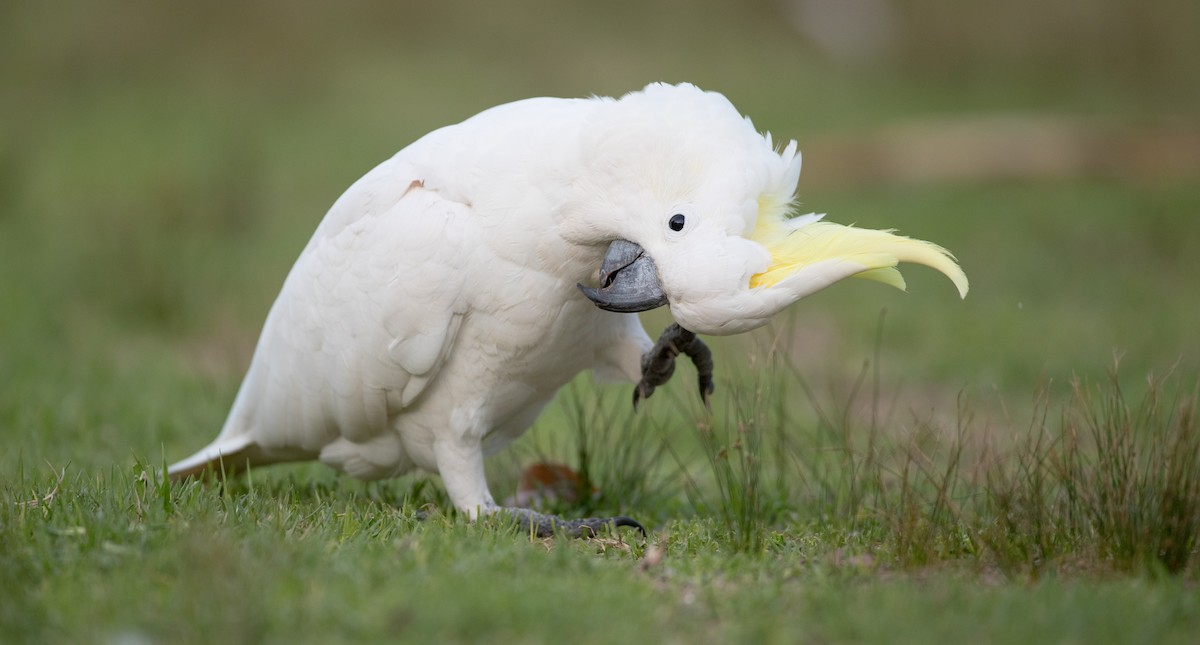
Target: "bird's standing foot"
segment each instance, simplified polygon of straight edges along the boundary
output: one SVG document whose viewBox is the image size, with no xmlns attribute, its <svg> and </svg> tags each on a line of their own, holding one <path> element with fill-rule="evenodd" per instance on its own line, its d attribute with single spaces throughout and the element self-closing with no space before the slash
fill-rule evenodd
<svg viewBox="0 0 1200 645">
<path fill-rule="evenodd" d="M 677 323 L 673 323 L 665 329 L 652 349 L 643 355 L 641 360 L 642 378 L 636 386 L 633 395 L 633 405 L 636 412 L 640 400 L 650 397 L 657 386 L 665 384 L 673 374 L 676 357 L 681 353 L 687 355 L 695 365 L 698 373 L 698 383 L 701 397 L 705 406 L 709 407 L 709 397 L 715 389 L 713 381 L 713 363 L 711 351 L 694 333 L 681 327 Z"/>
<path fill-rule="evenodd" d="M 522 531 L 532 533 L 539 537 L 550 537 L 560 534 L 573 538 L 587 538 L 596 536 L 604 526 L 608 526 L 614 529 L 621 527 L 631 527 L 637 529 L 646 538 L 647 532 L 643 525 L 629 517 L 621 516 L 567 520 L 554 515 L 544 514 L 521 508 L 503 507 L 496 509 L 498 513 L 508 515 L 516 519 Z"/>
</svg>

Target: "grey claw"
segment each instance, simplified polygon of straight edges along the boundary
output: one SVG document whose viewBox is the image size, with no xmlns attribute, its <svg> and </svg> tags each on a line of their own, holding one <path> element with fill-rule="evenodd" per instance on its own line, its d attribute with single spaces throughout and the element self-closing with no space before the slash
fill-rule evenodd
<svg viewBox="0 0 1200 645">
<path fill-rule="evenodd" d="M 676 357 L 681 353 L 687 355 L 696 366 L 701 399 L 706 408 L 710 408 L 709 398 L 715 389 L 713 378 L 713 363 L 711 351 L 694 333 L 681 327 L 676 322 L 665 329 L 653 348 L 641 357 L 642 377 L 633 392 L 633 407 L 636 412 L 640 400 L 651 396 L 657 387 L 669 381 L 674 371 Z"/>
<path fill-rule="evenodd" d="M 648 536 L 645 527 L 635 520 L 626 516 L 616 516 L 605 518 L 589 518 L 563 521 L 560 525 L 564 533 L 571 537 L 594 537 L 604 526 L 611 526 L 614 530 L 620 527 L 629 527 L 636 528 L 644 538 Z"/>
<path fill-rule="evenodd" d="M 588 538 L 596 536 L 605 525 L 616 529 L 620 527 L 631 527 L 636 529 L 645 537 L 649 534 L 641 523 L 626 516 L 621 516 L 567 520 L 551 515 L 538 513 L 527 509 L 513 508 L 502 509 L 515 517 L 522 532 L 532 533 L 538 537 L 551 537 L 560 534 L 573 538 Z"/>
</svg>

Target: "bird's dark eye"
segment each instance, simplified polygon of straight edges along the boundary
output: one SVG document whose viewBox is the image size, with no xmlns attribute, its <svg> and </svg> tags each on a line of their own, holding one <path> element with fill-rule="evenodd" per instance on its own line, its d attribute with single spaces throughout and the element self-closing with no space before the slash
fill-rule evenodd
<svg viewBox="0 0 1200 645">
<path fill-rule="evenodd" d="M 682 214 L 674 214 L 669 220 L 668 225 L 671 230 L 676 231 L 680 231 L 684 228 L 685 222 L 685 216 Z"/>
</svg>

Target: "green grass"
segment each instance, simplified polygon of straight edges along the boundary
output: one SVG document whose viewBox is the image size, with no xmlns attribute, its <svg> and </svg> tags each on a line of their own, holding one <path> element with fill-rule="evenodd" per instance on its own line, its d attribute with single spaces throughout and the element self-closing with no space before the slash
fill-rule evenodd
<svg viewBox="0 0 1200 645">
<path fill-rule="evenodd" d="M 130 635 L 173 641 L 346 641 L 392 637 L 457 640 L 488 638 L 546 640 L 568 633 L 585 643 L 653 635 L 691 641 L 761 638 L 789 640 L 797 635 L 837 640 L 918 641 L 929 638 L 970 639 L 987 633 L 997 640 L 1134 640 L 1145 637 L 1186 643 L 1197 621 L 1194 595 L 1182 581 L 1127 578 L 1046 581 L 1033 586 L 1012 585 L 953 568 L 932 577 L 899 575 L 828 554 L 819 531 L 782 538 L 768 559 L 721 553 L 722 539 L 704 522 L 673 525 L 665 534 L 663 561 L 643 570 L 632 554 L 611 545 L 584 542 L 532 543 L 511 532 L 436 518 L 421 522 L 359 492 L 306 484 L 227 497 L 190 486 L 164 497 L 129 473 L 117 472 L 100 491 L 94 482 L 65 479 L 55 510 L 25 509 L 19 527 L 37 526 L 16 544 L 5 541 L 5 576 L 26 585 L 4 585 L 2 613 L 8 636 L 23 640 L 111 640 Z"/>
<path fill-rule="evenodd" d="M 805 141 L 905 122 L 1001 112 L 1085 115 L 1118 126 L 1196 115 L 1200 100 L 1189 66 L 1191 4 L 1171 1 L 1121 20 L 1120 2 L 1071 31 L 1050 28 L 1069 1 L 1049 0 L 1037 29 L 1021 14 L 949 15 L 943 3 L 908 3 L 903 17 L 914 31 L 890 60 L 860 66 L 830 61 L 790 29 L 774 3 L 678 5 L 648 13 L 642 4 L 485 8 L 351 3 L 335 8 L 217 3 L 186 10 L 131 0 L 105 8 L 15 3 L 0 13 L 0 371 L 0 642 L 215 642 L 510 641 L 1191 642 L 1200 629 L 1197 586 L 1199 317 L 1200 176 L 1118 182 L 1104 176 L 913 185 L 801 184 L 803 205 L 833 218 L 934 240 L 956 252 L 973 283 L 965 302 L 931 270 L 908 269 L 910 294 L 854 280 L 799 303 L 767 328 L 744 337 L 713 340 L 718 377 L 712 415 L 703 413 L 688 368 L 633 414 L 627 387 L 572 383 L 521 441 L 487 463 L 494 494 L 511 495 L 521 468 L 538 459 L 572 464 L 599 493 L 556 510 L 568 515 L 626 513 L 649 524 L 653 539 L 533 540 L 498 522 L 470 523 L 454 514 L 436 477 L 363 485 L 311 464 L 260 470 L 222 485 L 165 484 L 161 467 L 209 440 L 221 425 L 278 285 L 325 209 L 351 181 L 418 135 L 494 104 L 526 96 L 625 92 L 653 79 L 688 80 L 723 91 L 763 129 Z M 668 322 L 656 311 L 644 317 L 652 334 Z"/>
<path fill-rule="evenodd" d="M 1007 469 L 1001 483 L 990 472 L 972 496 L 946 483 L 959 476 L 938 455 L 938 440 L 915 437 L 898 453 L 878 441 L 876 458 L 853 466 L 855 436 L 835 436 L 823 487 L 797 477 L 746 479 L 750 458 L 761 458 L 764 473 L 772 462 L 764 451 L 738 459 L 723 487 L 707 491 L 737 511 L 711 513 L 706 505 L 675 504 L 674 518 L 658 519 L 651 544 L 607 538 L 590 541 L 533 540 L 500 523 L 471 523 L 441 512 L 445 495 L 408 483 L 360 484 L 309 467 L 278 469 L 219 486 L 165 481 L 160 466 L 141 462 L 88 472 L 67 465 L 59 472 L 19 463 L 0 497 L 3 585 L 0 618 L 9 637 L 20 640 L 341 641 L 401 638 L 549 640 L 567 633 L 584 643 L 651 636 L 692 641 L 827 639 L 838 641 L 925 642 L 929 639 L 1050 640 L 1189 642 L 1199 621 L 1194 570 L 1163 576 L 1173 565 L 1156 566 L 1161 540 L 1187 519 L 1195 536 L 1198 436 L 1194 415 L 1162 419 L 1155 404 L 1141 408 L 1135 425 L 1119 392 L 1105 389 L 1098 404 L 1082 389 L 1074 411 L 1096 440 L 1130 439 L 1132 446 L 1161 445 L 1175 449 L 1132 458 L 1147 467 L 1128 469 L 1129 483 L 1113 472 L 1132 454 L 1126 449 L 1081 452 L 1062 435 L 1022 446 L 1023 459 L 982 460 L 974 466 Z M 756 442 L 744 438 L 764 429 L 743 425 L 740 445 L 709 456 L 715 465 L 789 434 Z M 1051 501 L 1032 497 L 1048 491 L 1027 468 L 1032 460 L 1036 472 L 1050 462 L 1071 465 L 1050 488 Z M 1165 491 L 1186 492 L 1191 504 L 1181 513 L 1151 503 Z M 843 435 L 862 428 L 824 418 L 813 431 Z M 1121 512 L 1130 500 L 1144 522 L 1126 526 Z M 1153 432 L 1174 431 L 1177 441 L 1154 443 Z M 1102 485 L 1134 495 L 1114 503 Z M 427 518 L 417 520 L 414 509 L 434 501 Z M 803 456 L 798 452 L 779 462 L 786 469 Z M 822 449 L 818 441 L 804 444 L 804 453 Z M 796 487 L 784 502 L 779 485 Z"/>
</svg>

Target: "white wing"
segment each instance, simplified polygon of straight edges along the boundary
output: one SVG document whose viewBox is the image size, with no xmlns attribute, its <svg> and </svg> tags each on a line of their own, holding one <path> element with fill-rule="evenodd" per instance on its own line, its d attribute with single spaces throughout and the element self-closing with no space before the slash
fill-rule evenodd
<svg viewBox="0 0 1200 645">
<path fill-rule="evenodd" d="M 469 223 L 469 205 L 445 199 L 436 191 L 426 189 L 415 171 L 399 155 L 375 168 L 351 187 L 333 206 L 294 266 L 268 316 L 248 372 L 220 435 L 206 448 L 169 468 L 173 477 L 194 473 L 224 457 L 229 470 L 252 464 L 315 458 L 323 448 L 340 439 L 361 443 L 383 436 L 389 431 L 389 417 L 419 402 L 420 395 L 452 348 L 463 312 L 462 283 L 467 255 L 462 244 Z"/>
</svg>

